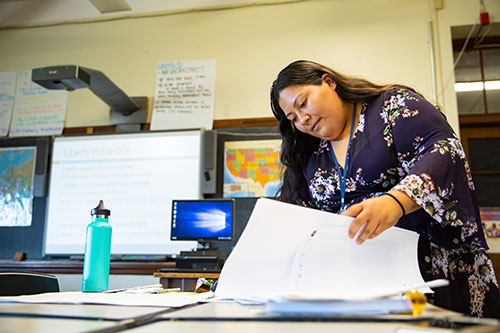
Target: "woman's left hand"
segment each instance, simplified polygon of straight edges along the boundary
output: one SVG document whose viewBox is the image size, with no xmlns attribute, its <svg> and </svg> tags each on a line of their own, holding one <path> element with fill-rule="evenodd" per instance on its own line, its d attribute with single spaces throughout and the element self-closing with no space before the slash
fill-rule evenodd
<svg viewBox="0 0 500 333">
<path fill-rule="evenodd" d="M 350 226 L 348 236 L 352 238 L 365 226 L 356 239 L 356 244 L 362 244 L 365 240 L 375 238 L 387 229 L 395 225 L 402 216 L 402 210 L 394 199 L 387 195 L 384 195 L 372 198 L 365 200 L 362 202 L 351 206 L 345 211 L 343 215 L 350 216 L 355 218 Z"/>
</svg>

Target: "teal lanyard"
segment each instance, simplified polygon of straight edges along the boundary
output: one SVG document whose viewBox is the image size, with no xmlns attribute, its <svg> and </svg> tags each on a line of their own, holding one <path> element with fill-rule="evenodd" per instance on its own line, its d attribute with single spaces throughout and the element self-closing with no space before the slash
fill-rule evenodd
<svg viewBox="0 0 500 333">
<path fill-rule="evenodd" d="M 348 145 L 347 148 L 344 166 L 343 177 L 341 172 L 341 168 L 336 158 L 335 154 L 331 145 L 330 141 L 328 139 L 328 146 L 329 148 L 337 169 L 340 183 L 341 193 L 341 211 L 344 211 L 345 203 L 345 193 L 347 178 L 347 171 L 349 156 L 349 149 L 351 142 L 353 133 L 356 114 L 356 103 L 354 103 L 352 120 Z"/>
</svg>

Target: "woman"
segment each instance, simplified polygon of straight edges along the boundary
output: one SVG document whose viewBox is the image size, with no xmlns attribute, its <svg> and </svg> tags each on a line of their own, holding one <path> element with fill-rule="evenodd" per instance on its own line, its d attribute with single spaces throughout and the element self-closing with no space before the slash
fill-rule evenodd
<svg viewBox="0 0 500 333">
<path fill-rule="evenodd" d="M 399 85 L 378 85 L 365 80 L 343 75 L 317 63 L 301 60 L 290 64 L 280 72 L 271 89 L 271 107 L 278 122 L 283 141 L 280 158 L 285 168 L 282 186 L 278 195 L 280 200 L 354 217 L 348 236 L 360 244 L 377 236 L 385 230 L 395 225 L 419 233 L 419 263 L 421 272 L 425 281 L 441 278 L 449 279 L 449 287 L 436 289 L 434 294 L 429 296 L 430 302 L 442 307 L 479 317 L 500 317 L 500 294 L 491 261 L 486 252 L 487 246 L 482 229 L 470 171 L 460 142 L 442 114 L 413 89 Z"/>
</svg>

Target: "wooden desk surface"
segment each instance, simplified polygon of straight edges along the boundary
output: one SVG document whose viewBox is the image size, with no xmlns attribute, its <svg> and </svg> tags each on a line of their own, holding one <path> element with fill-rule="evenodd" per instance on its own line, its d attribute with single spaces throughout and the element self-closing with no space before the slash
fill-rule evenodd
<svg viewBox="0 0 500 333">
<path fill-rule="evenodd" d="M 0 260 L 0 271 L 31 271 L 52 274 L 82 274 L 83 270 L 83 261 L 79 260 L 32 260 L 22 261 Z M 140 262 L 118 261 L 111 261 L 110 268 L 110 274 L 143 275 L 151 275 L 161 268 L 175 268 L 175 262 Z"/>
</svg>

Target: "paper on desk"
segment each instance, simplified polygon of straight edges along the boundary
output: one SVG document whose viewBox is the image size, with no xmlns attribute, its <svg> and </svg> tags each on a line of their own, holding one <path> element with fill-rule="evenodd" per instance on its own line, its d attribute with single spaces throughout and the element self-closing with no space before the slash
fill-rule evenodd
<svg viewBox="0 0 500 333">
<path fill-rule="evenodd" d="M 212 296 L 211 292 L 192 294 L 138 294 L 116 293 L 93 293 L 71 292 L 60 292 L 56 293 L 48 293 L 24 296 L 6 297 L 0 297 L 0 302 L 42 303 L 63 304 L 94 304 L 111 305 L 134 306 L 147 306 L 170 307 L 180 307 L 202 301 Z"/>
<path fill-rule="evenodd" d="M 257 202 L 246 228 L 224 266 L 219 279 L 215 295 L 219 298 L 268 299 L 280 295 L 300 294 L 304 298 L 313 298 L 319 295 L 327 295 L 328 299 L 356 300 L 391 295 L 416 285 L 421 286 L 425 284 L 419 272 L 417 257 L 417 248 L 418 234 L 394 227 L 387 230 L 376 238 L 357 246 L 354 239 L 348 239 L 348 231 L 352 218 L 335 214 L 261 198 Z M 432 292 L 428 287 L 418 289 L 422 292 Z"/>
<path fill-rule="evenodd" d="M 400 313 L 411 312 L 413 308 L 410 299 L 400 297 L 398 298 L 390 298 L 354 301 L 324 301 L 310 300 L 292 301 L 280 299 L 281 300 L 270 300 L 266 302 L 266 312 L 277 314 L 298 314 L 321 315 L 341 315 L 345 314 L 358 315 L 378 315 L 394 313 Z"/>
</svg>

